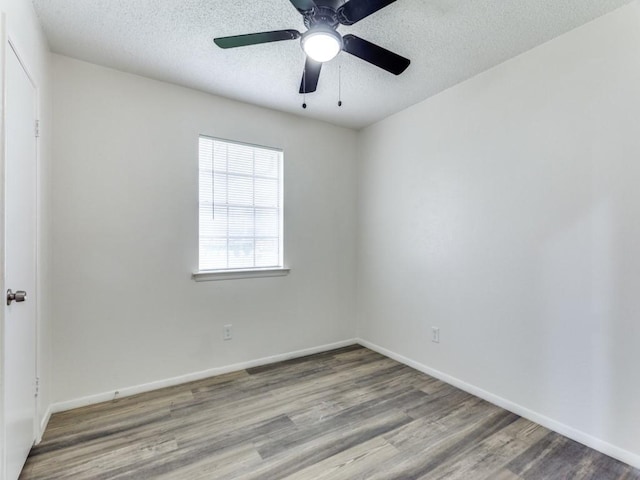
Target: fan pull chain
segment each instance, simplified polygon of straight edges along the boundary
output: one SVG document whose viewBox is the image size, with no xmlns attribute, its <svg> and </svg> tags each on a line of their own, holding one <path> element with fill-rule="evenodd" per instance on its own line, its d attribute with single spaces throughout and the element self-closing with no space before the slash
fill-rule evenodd
<svg viewBox="0 0 640 480">
<path fill-rule="evenodd" d="M 339 67 L 339 89 L 339 94 L 338 103 L 338 107 L 340 107 L 342 106 L 341 93 L 341 62 L 340 60 Z"/>
<path fill-rule="evenodd" d="M 341 107 L 342 105 L 341 94 L 341 68 L 342 60 L 341 62 L 342 56 L 340 56 L 339 61 L 339 86 L 339 90 L 338 107 Z M 343 6 L 346 2 L 346 0 L 342 0 L 342 4 Z"/>
<path fill-rule="evenodd" d="M 302 108 L 305 109 L 307 108 L 306 97 L 306 63 L 305 66 L 303 70 L 303 101 Z"/>
</svg>

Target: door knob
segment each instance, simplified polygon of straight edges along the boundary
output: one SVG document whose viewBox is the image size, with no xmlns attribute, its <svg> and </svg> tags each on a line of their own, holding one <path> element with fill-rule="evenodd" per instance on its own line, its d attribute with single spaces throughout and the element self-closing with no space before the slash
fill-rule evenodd
<svg viewBox="0 0 640 480">
<path fill-rule="evenodd" d="M 7 289 L 7 305 L 12 305 L 10 304 L 14 301 L 19 302 L 24 302 L 26 299 L 26 295 L 27 295 L 26 291 L 23 291 L 19 290 L 14 293 L 10 288 L 8 291 Z"/>
</svg>

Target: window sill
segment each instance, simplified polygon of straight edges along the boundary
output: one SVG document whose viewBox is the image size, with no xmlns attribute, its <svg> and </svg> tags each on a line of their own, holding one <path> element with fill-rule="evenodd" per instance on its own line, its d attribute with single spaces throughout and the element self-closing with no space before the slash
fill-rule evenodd
<svg viewBox="0 0 640 480">
<path fill-rule="evenodd" d="M 271 269 L 237 270 L 204 271 L 192 273 L 192 279 L 197 282 L 212 281 L 226 280 L 250 278 L 257 278 L 283 276 L 290 274 L 290 268 L 273 268 Z"/>
</svg>

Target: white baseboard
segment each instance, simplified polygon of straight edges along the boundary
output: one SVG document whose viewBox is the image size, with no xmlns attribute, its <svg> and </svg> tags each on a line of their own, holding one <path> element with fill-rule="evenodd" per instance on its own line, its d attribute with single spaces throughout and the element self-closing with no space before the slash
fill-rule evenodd
<svg viewBox="0 0 640 480">
<path fill-rule="evenodd" d="M 176 385 L 255 367 L 301 357 L 353 345 L 358 343 L 354 338 L 334 343 L 262 358 L 254 360 L 206 370 L 134 386 L 127 387 L 115 390 L 55 403 L 49 409 L 49 414 L 55 413 L 113 400 L 116 396 L 120 398 Z"/>
<path fill-rule="evenodd" d="M 358 338 L 357 343 L 379 353 L 451 385 L 538 424 L 600 452 L 623 462 L 636 468 L 640 468 L 640 456 L 602 440 L 515 403 L 484 390 L 480 388 L 403 356 L 366 340 Z"/>
<path fill-rule="evenodd" d="M 37 432 L 35 444 L 39 444 L 41 441 L 52 414 L 52 407 L 53 406 L 49 405 L 40 423 L 39 427 L 39 431 Z"/>
</svg>

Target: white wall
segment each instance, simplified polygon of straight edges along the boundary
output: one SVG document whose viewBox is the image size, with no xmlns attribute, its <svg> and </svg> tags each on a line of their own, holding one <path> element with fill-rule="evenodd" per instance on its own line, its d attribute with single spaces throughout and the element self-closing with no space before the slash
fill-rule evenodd
<svg viewBox="0 0 640 480">
<path fill-rule="evenodd" d="M 55 55 L 53 60 L 55 133 L 53 183 L 55 304 L 54 365 L 56 403 L 214 368 L 351 339 L 355 336 L 355 279 L 356 131 L 252 106 Z M 285 153 L 285 260 L 292 273 L 285 277 L 195 283 L 190 277 L 197 267 L 197 155 L 199 134 L 282 148 Z M 222 342 L 223 324 L 233 324 L 234 340 Z"/>
<path fill-rule="evenodd" d="M 7 34 L 33 78 L 38 88 L 38 107 L 41 126 L 41 135 L 38 146 L 38 207 L 39 211 L 38 228 L 38 258 L 37 262 L 38 274 L 37 284 L 38 292 L 38 331 L 37 366 L 40 379 L 40 394 L 38 400 L 37 421 L 42 425 L 46 420 L 48 408 L 51 402 L 51 365 L 52 361 L 50 295 L 50 197 L 51 187 L 50 183 L 51 143 L 51 104 L 50 55 L 47 42 L 42 32 L 31 2 L 26 0 L 0 0 L 0 12 L 5 14 Z"/>
<path fill-rule="evenodd" d="M 371 343 L 484 390 L 564 426 L 581 438 L 640 466 L 640 376 L 640 186 L 640 4 L 635 2 L 362 131 L 360 138 L 359 239 L 358 245 L 359 335 Z M 441 327 L 441 344 L 430 342 L 430 327 Z"/>
</svg>

